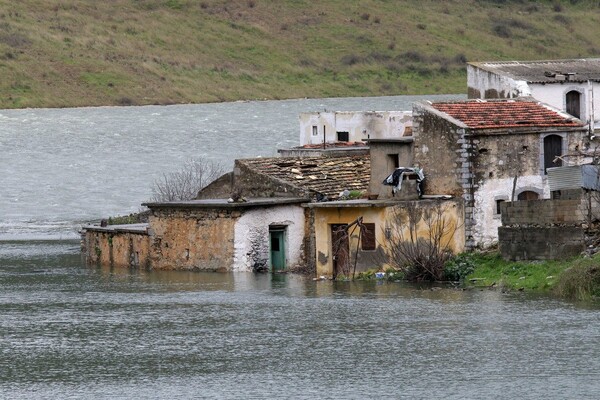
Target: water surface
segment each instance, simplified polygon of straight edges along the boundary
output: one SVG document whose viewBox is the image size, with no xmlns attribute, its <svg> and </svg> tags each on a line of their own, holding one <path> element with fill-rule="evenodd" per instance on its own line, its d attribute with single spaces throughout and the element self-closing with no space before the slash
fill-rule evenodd
<svg viewBox="0 0 600 400">
<path fill-rule="evenodd" d="M 150 272 L 82 266 L 77 252 L 78 242 L 18 242 L 6 242 L 0 261 L 0 397 L 15 399 L 48 398 L 207 398 L 244 399 L 251 398 L 356 399 L 373 398 L 534 399 L 597 398 L 600 388 L 600 311 L 595 303 L 584 306 L 519 293 L 505 294 L 498 291 L 439 290 L 396 283 L 356 282 L 316 282 L 300 276 L 241 273 L 231 274 L 172 272 Z"/>
</svg>

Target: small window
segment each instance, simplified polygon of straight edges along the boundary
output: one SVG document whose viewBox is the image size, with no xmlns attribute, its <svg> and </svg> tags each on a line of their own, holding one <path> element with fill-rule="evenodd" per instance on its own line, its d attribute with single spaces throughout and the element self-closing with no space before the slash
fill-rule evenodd
<svg viewBox="0 0 600 400">
<path fill-rule="evenodd" d="M 312 126 L 312 134 L 313 136 L 317 136 L 318 134 L 318 127 L 316 126 Z"/>
<path fill-rule="evenodd" d="M 375 250 L 376 248 L 375 227 L 375 223 L 362 223 L 364 228 L 361 233 L 362 250 L 367 251 Z"/>
<path fill-rule="evenodd" d="M 539 194 L 535 192 L 531 191 L 522 191 L 518 196 L 518 200 L 522 201 L 523 200 L 535 200 L 539 199 Z"/>
<path fill-rule="evenodd" d="M 348 142 L 349 140 L 349 132 L 345 132 L 339 131 L 337 133 L 337 140 L 340 142 Z"/>
<path fill-rule="evenodd" d="M 495 213 L 495 214 L 500 215 L 501 213 L 501 204 L 505 202 L 505 200 L 503 199 L 499 199 L 495 201 L 496 206 Z"/>
<path fill-rule="evenodd" d="M 388 170 L 390 170 L 395 169 L 399 167 L 399 155 L 397 154 L 388 154 L 388 163 L 389 161 Z"/>
</svg>

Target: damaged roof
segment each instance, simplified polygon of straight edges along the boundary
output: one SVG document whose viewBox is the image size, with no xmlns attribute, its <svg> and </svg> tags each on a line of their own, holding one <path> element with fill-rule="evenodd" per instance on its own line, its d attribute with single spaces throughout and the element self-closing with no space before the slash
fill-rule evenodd
<svg viewBox="0 0 600 400">
<path fill-rule="evenodd" d="M 339 198 L 339 194 L 345 190 L 367 191 L 370 177 L 370 155 L 358 155 L 356 156 L 328 157 L 280 157 L 236 160 L 240 163 L 257 172 L 286 181 L 291 184 L 327 196 L 329 200 L 335 200 Z"/>
<path fill-rule="evenodd" d="M 513 79 L 518 80 L 526 81 L 530 83 L 559 83 L 567 81 L 575 82 L 600 81 L 600 58 L 590 58 L 588 59 L 545 60 L 540 61 L 509 61 L 487 62 L 473 62 L 467 63 L 473 66 L 499 75 L 507 76 Z"/>
<path fill-rule="evenodd" d="M 519 100 L 470 100 L 472 101 L 431 103 L 432 107 L 467 125 L 469 128 L 482 129 L 516 128 L 527 127 L 582 127 L 583 123 L 577 119 L 536 102 Z"/>
</svg>

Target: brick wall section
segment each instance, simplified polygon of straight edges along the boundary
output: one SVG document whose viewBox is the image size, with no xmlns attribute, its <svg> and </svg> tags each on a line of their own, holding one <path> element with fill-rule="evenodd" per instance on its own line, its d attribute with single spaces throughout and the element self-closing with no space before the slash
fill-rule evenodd
<svg viewBox="0 0 600 400">
<path fill-rule="evenodd" d="M 501 206 L 502 222 L 503 226 L 498 229 L 500 251 L 503 258 L 509 260 L 532 260 L 561 259 L 570 257 L 580 254 L 585 248 L 583 223 L 587 220 L 580 200 L 532 200 L 528 201 L 505 202 Z"/>
</svg>

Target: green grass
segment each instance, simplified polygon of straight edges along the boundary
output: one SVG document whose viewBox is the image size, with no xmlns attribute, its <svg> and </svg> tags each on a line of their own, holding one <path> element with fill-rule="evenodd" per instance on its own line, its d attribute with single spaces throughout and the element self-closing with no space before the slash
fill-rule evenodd
<svg viewBox="0 0 600 400">
<path fill-rule="evenodd" d="M 316 2 L 292 0 L 253 0 L 232 2 L 224 0 L 117 0 L 109 2 L 86 0 L 10 1 L 0 0 L 0 108 L 85 106 L 122 104 L 125 97 L 133 104 L 157 104 L 310 97 L 395 95 L 466 92 L 464 60 L 544 59 L 599 56 L 600 50 L 597 40 L 600 35 L 600 8 L 597 1 L 578 1 L 470 0 L 450 2 L 411 0 L 402 3 L 400 13 L 398 2 L 377 0 L 354 2 L 335 0 Z"/>
<path fill-rule="evenodd" d="M 467 277 L 467 282 L 475 286 L 488 287 L 497 287 L 510 290 L 520 290 L 550 292 L 560 297 L 581 300 L 586 300 L 600 296 L 600 254 L 590 257 L 580 257 L 569 260 L 555 261 L 539 261 L 515 262 L 503 260 L 498 253 L 473 253 L 471 257 L 475 265 L 475 271 Z"/>
</svg>

